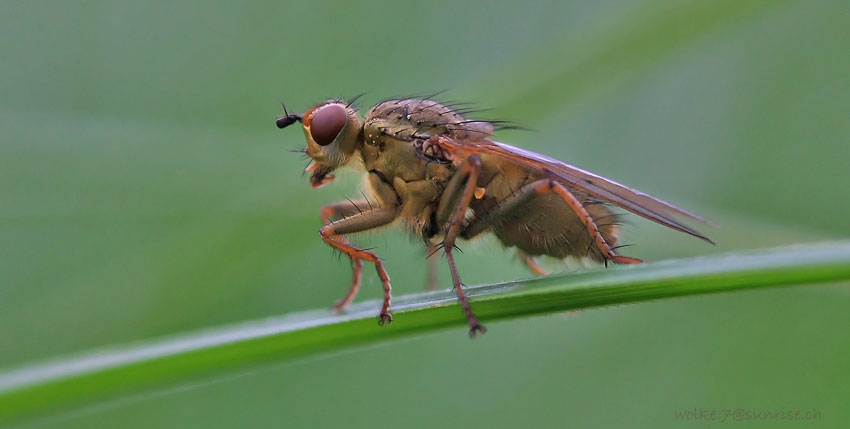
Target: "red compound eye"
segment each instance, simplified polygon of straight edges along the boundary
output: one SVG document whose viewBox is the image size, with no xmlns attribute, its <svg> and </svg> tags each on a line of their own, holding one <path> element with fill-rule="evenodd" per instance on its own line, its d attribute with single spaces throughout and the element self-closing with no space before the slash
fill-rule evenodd
<svg viewBox="0 0 850 429">
<path fill-rule="evenodd" d="M 314 141 L 321 146 L 325 146 L 333 142 L 346 123 L 347 115 L 344 107 L 338 104 L 329 104 L 322 107 L 313 114 L 310 124 L 310 133 Z"/>
</svg>

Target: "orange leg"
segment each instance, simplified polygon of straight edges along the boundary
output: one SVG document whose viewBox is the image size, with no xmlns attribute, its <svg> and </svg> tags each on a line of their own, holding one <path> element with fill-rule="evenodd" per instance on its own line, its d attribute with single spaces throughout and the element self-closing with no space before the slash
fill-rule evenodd
<svg viewBox="0 0 850 429">
<path fill-rule="evenodd" d="M 439 281 L 439 275 L 438 262 L 437 258 L 431 257 L 439 250 L 433 243 L 429 243 L 426 248 L 426 291 L 434 291 L 438 289 Z"/>
<path fill-rule="evenodd" d="M 348 291 L 345 296 L 334 303 L 334 308 L 337 313 L 342 312 L 355 298 L 359 290 L 361 282 L 362 264 L 361 259 L 350 257 L 352 264 L 352 282 Z"/>
<path fill-rule="evenodd" d="M 643 262 L 643 260 L 617 255 L 606 241 L 600 232 L 595 222 L 578 199 L 565 187 L 561 184 L 553 180 L 542 180 L 534 183 L 535 192 L 539 195 L 552 191 L 561 197 L 573 210 L 584 224 L 594 241 L 597 247 L 605 258 L 616 263 L 625 264 L 638 264 Z"/>
<path fill-rule="evenodd" d="M 463 288 L 455 263 L 453 256 L 455 241 L 460 232 L 463 220 L 475 190 L 479 173 L 481 168 L 481 161 L 479 155 L 472 155 L 461 165 L 447 188 L 462 187 L 458 200 L 445 202 L 454 206 L 447 220 L 445 237 L 442 246 L 447 259 L 458 299 L 463 309 L 470 326 L 470 335 L 473 339 L 478 332 L 485 334 L 487 329 L 480 324 L 472 310 Z M 447 211 L 445 207 L 438 209 L 438 213 Z M 448 190 L 445 192 L 454 192 L 455 189 Z"/>
<path fill-rule="evenodd" d="M 348 243 L 342 235 L 373 229 L 390 223 L 397 215 L 396 209 L 377 208 L 353 215 L 327 224 L 320 229 L 320 236 L 327 244 L 344 253 L 354 261 L 358 261 L 355 265 L 355 276 L 358 281 L 352 287 L 347 295 L 342 300 L 343 306 L 352 301 L 359 287 L 359 261 L 364 260 L 373 262 L 384 289 L 384 297 L 379 322 L 382 326 L 386 321 L 391 323 L 392 317 L 389 312 L 391 300 L 391 288 L 389 276 L 383 266 L 382 260 L 373 252 L 358 248 Z"/>
<path fill-rule="evenodd" d="M 638 259 L 617 255 L 601 234 L 595 222 L 578 199 L 563 185 L 553 180 L 547 179 L 542 179 L 526 185 L 504 202 L 499 207 L 482 218 L 477 218 L 464 227 L 461 236 L 465 238 L 471 238 L 485 231 L 492 225 L 523 208 L 527 202 L 542 195 L 553 192 L 566 202 L 577 215 L 591 236 L 593 243 L 600 251 L 605 260 L 610 260 L 617 263 L 626 264 L 635 264 L 643 262 Z M 528 259 L 526 255 L 520 254 L 520 257 L 532 271 L 538 273 L 539 266 L 532 260 Z"/>
<path fill-rule="evenodd" d="M 531 256 L 523 252 L 518 251 L 518 256 L 521 261 L 526 265 L 531 272 L 538 276 L 544 276 L 548 274 L 546 270 Z"/>
<path fill-rule="evenodd" d="M 362 212 L 366 207 L 370 207 L 370 203 L 364 199 L 357 201 L 347 201 L 330 204 L 322 207 L 320 213 L 323 224 L 323 226 L 331 223 L 330 217 L 348 216 Z M 339 313 L 353 301 L 357 294 L 361 285 L 362 263 L 359 258 L 350 257 L 352 264 L 352 282 L 346 295 L 341 299 L 335 302 L 334 307 L 335 311 Z M 344 237 L 338 237 L 342 242 L 347 243 Z"/>
</svg>

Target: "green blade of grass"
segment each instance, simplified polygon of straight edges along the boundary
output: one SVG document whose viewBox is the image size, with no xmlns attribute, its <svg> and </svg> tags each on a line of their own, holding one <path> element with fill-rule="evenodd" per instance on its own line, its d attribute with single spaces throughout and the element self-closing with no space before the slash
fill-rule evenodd
<svg viewBox="0 0 850 429">
<path fill-rule="evenodd" d="M 101 398 L 169 385 L 197 378 L 226 374 L 238 370 L 334 350 L 345 349 L 446 328 L 462 326 L 466 323 L 451 290 L 398 297 L 394 300 L 395 323 L 387 329 L 376 325 L 377 300 L 354 305 L 344 314 L 336 315 L 328 310 L 314 310 L 191 333 L 140 344 L 126 346 L 16 369 L 0 373 L 0 422 L 61 407 L 78 405 Z M 678 260 L 572 274 L 564 274 L 467 288 L 476 312 L 484 322 L 569 310 L 574 310 L 684 296 L 792 285 L 808 285 L 850 280 L 850 241 L 806 245 Z"/>
</svg>

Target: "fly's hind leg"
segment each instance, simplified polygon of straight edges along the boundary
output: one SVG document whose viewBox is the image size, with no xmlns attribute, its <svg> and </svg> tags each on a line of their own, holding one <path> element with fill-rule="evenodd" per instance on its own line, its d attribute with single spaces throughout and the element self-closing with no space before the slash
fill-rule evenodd
<svg viewBox="0 0 850 429">
<path fill-rule="evenodd" d="M 518 251 L 517 256 L 526 266 L 531 272 L 538 276 L 544 276 L 548 274 L 546 270 L 539 264 L 535 258 L 528 254 L 522 251 Z"/>
<path fill-rule="evenodd" d="M 320 229 L 320 236 L 327 244 L 348 255 L 354 261 L 364 260 L 373 262 L 384 289 L 383 303 L 379 317 L 381 325 L 392 320 L 389 310 L 391 299 L 391 288 L 389 276 L 383 266 L 382 260 L 373 252 L 355 247 L 346 241 L 343 235 L 372 229 L 389 224 L 397 217 L 397 210 L 393 208 L 375 208 L 328 223 Z M 352 289 L 343 301 L 353 299 L 353 295 L 357 293 L 357 288 L 352 285 Z M 359 276 L 359 272 L 354 275 Z M 359 287 L 359 277 L 357 283 Z"/>
<path fill-rule="evenodd" d="M 568 204 L 585 226 L 594 243 L 605 259 L 622 264 L 638 264 L 644 262 L 639 259 L 618 255 L 605 239 L 599 230 L 598 226 L 579 200 L 563 185 L 554 180 L 548 179 L 541 179 L 523 187 L 506 200 L 496 209 L 492 211 L 482 218 L 477 219 L 468 224 L 462 233 L 462 237 L 466 238 L 474 236 L 484 231 L 493 224 L 510 217 L 531 200 L 552 191 Z"/>
<path fill-rule="evenodd" d="M 436 245 L 436 244 L 429 241 L 427 244 L 425 249 L 426 253 L 426 291 L 434 291 L 438 289 L 439 279 L 438 258 L 431 257 L 439 250 Z"/>
<path fill-rule="evenodd" d="M 437 210 L 437 223 L 444 226 L 445 236 L 442 246 L 448 262 L 455 290 L 470 326 L 470 336 L 474 338 L 478 332 L 482 334 L 486 333 L 486 329 L 478 321 L 472 310 L 463 288 L 455 263 L 453 255 L 456 240 L 461 230 L 464 218 L 474 193 L 481 168 L 481 158 L 477 155 L 473 155 L 461 164 L 454 176 L 450 179 Z"/>
<path fill-rule="evenodd" d="M 323 224 L 323 226 L 331 223 L 331 218 L 340 217 L 345 217 L 361 213 L 368 207 L 371 207 L 371 203 L 366 200 L 349 201 L 349 200 L 340 202 L 329 204 L 322 207 L 320 213 Z M 336 312 L 340 312 L 352 302 L 358 293 L 361 284 L 362 264 L 361 259 L 349 255 L 352 265 L 352 282 L 346 295 L 342 298 L 334 303 L 334 308 Z M 343 237 L 339 237 L 340 242 L 348 243 Z"/>
</svg>

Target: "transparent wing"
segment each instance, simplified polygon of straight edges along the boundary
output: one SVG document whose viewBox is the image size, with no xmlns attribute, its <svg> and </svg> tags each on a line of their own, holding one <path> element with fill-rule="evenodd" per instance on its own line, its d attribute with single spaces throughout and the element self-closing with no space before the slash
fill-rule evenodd
<svg viewBox="0 0 850 429">
<path fill-rule="evenodd" d="M 680 216 L 706 223 L 710 222 L 694 214 L 646 194 L 577 167 L 552 158 L 503 143 L 489 140 L 481 141 L 455 140 L 442 137 L 439 144 L 446 149 L 464 152 L 492 155 L 504 158 L 530 169 L 540 171 L 547 176 L 564 184 L 574 187 L 636 214 L 665 226 L 694 236 L 713 244 L 715 243 L 704 235 L 673 217 Z"/>
</svg>

